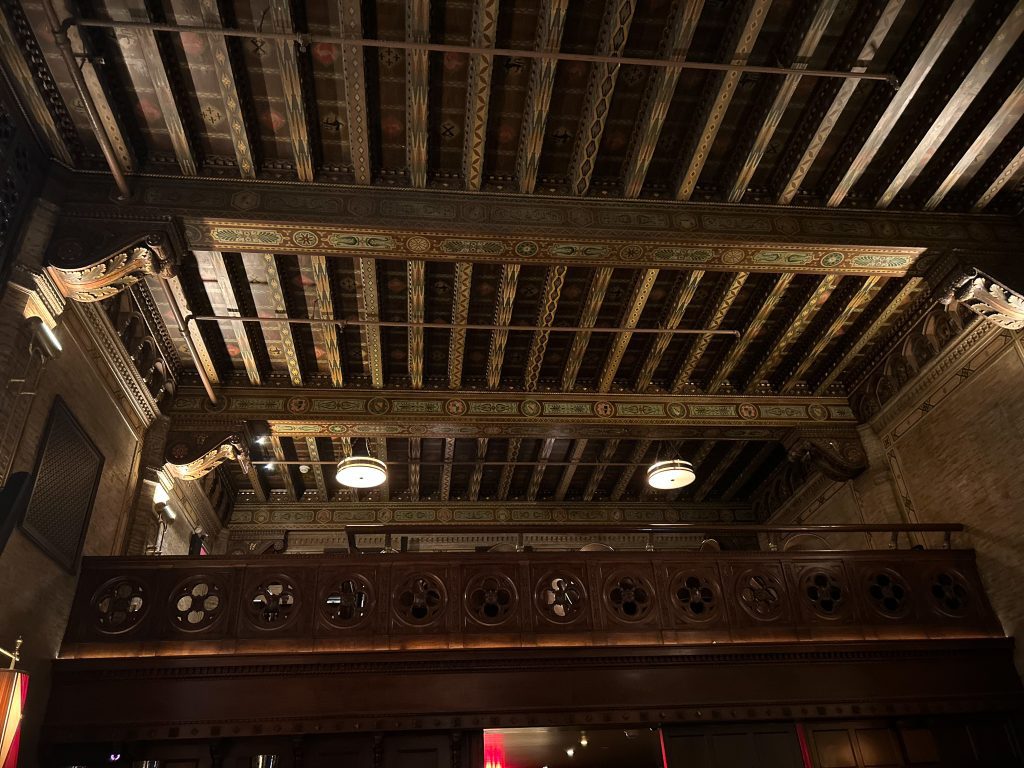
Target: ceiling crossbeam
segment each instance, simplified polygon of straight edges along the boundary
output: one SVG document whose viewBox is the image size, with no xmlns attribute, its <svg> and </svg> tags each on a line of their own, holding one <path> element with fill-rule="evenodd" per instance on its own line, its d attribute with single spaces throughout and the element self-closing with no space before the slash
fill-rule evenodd
<svg viewBox="0 0 1024 768">
<path fill-rule="evenodd" d="M 607 469 L 609 463 L 617 450 L 619 443 L 619 439 L 610 439 L 605 441 L 598 459 L 597 465 L 593 467 L 583 494 L 583 500 L 587 502 L 592 501 Z"/>
<path fill-rule="evenodd" d="M 564 469 L 556 489 L 554 497 L 558 502 L 564 500 L 584 452 L 588 443 L 586 438 L 574 440 L 567 458 L 570 463 Z"/>
<path fill-rule="evenodd" d="M 276 468 L 282 480 L 288 501 L 295 501 L 299 498 L 292 474 L 291 464 L 286 464 L 287 458 L 284 452 L 282 442 L 280 437 L 276 435 L 271 435 L 270 440 L 273 457 L 276 463 Z"/>
<path fill-rule="evenodd" d="M 250 383 L 256 386 L 262 385 L 263 380 L 262 373 L 254 352 L 254 346 L 257 341 L 257 334 L 262 334 L 261 325 L 232 320 L 225 322 L 238 344 L 239 352 L 246 370 Z M 228 315 L 241 315 L 238 300 L 228 271 L 225 257 L 220 252 L 206 252 L 196 251 L 195 256 L 201 262 L 205 261 L 213 270 L 216 285 L 220 293 Z M 225 324 L 219 323 L 224 330 Z"/>
<path fill-rule="evenodd" d="M 511 319 L 521 265 L 517 264 L 505 264 L 502 269 L 495 309 L 495 317 L 494 324 L 500 326 L 509 324 Z M 500 385 L 505 352 L 509 333 L 507 329 L 497 329 L 492 331 L 490 347 L 487 363 L 486 380 L 488 388 L 495 389 Z"/>
<path fill-rule="evenodd" d="M 791 74 L 781 78 L 766 78 L 767 82 L 761 84 L 761 91 L 754 112 L 755 117 L 748 122 L 751 127 L 750 135 L 740 143 L 741 151 L 735 154 L 732 164 L 726 172 L 726 197 L 729 202 L 740 202 L 778 127 L 801 81 L 800 74 Z M 806 69 L 838 5 L 840 0 L 818 0 L 815 4 L 801 6 L 805 11 L 792 27 L 784 48 L 784 60 L 788 59 L 792 69 Z"/>
<path fill-rule="evenodd" d="M 455 275 L 452 304 L 452 324 L 457 327 L 451 330 L 449 340 L 448 368 L 449 388 L 456 390 L 462 386 L 462 376 L 465 352 L 466 329 L 457 326 L 464 325 L 468 320 L 469 305 L 471 296 L 472 274 L 472 262 L 458 262 L 455 266 Z"/>
<path fill-rule="evenodd" d="M 545 354 L 550 336 L 549 328 L 553 325 L 561 292 L 565 281 L 567 267 L 563 265 L 555 265 L 547 269 L 545 284 L 538 311 L 537 328 L 533 335 L 524 377 L 524 390 L 533 392 L 537 388 Z"/>
<path fill-rule="evenodd" d="M 267 293 L 275 318 L 289 318 L 288 308 L 281 279 L 277 257 L 271 253 L 254 254 L 252 259 L 259 259 L 262 263 Z M 293 333 L 293 325 L 282 320 L 275 325 L 281 340 L 281 351 L 292 385 L 301 386 L 303 382 L 303 377 Z M 249 253 L 242 257 L 254 271 L 260 268 L 251 262 Z"/>
<path fill-rule="evenodd" d="M 555 441 L 554 438 L 547 438 L 542 441 L 531 475 L 528 485 L 526 497 L 528 501 L 535 501 L 547 466 L 547 462 L 549 458 Z"/>
<path fill-rule="evenodd" d="M 860 147 L 851 163 L 827 197 L 827 205 L 833 207 L 840 205 L 866 170 L 892 132 L 913 98 L 933 69 L 973 4 L 973 0 L 953 0 L 915 63 L 900 84 L 880 118 L 875 122 L 869 135 Z"/>
<path fill-rule="evenodd" d="M 311 464 L 311 469 L 317 489 L 320 501 L 328 502 L 331 500 L 330 493 L 327 486 L 316 438 L 310 437 L 306 439 L 307 451 L 309 455 Z"/>
<path fill-rule="evenodd" d="M 341 54 L 345 93 L 345 103 L 350 161 L 355 182 L 361 185 L 368 185 L 372 183 L 371 147 L 367 113 L 367 94 L 364 49 L 356 45 L 341 45 Z M 361 11 L 361 0 L 338 0 L 340 15 L 342 36 L 347 39 L 362 39 L 364 34 Z"/>
<path fill-rule="evenodd" d="M 507 500 L 510 491 L 512 478 L 515 468 L 522 442 L 521 438 L 516 437 L 508 440 L 505 463 L 502 470 L 498 486 L 498 492 L 497 496 L 499 500 L 503 501 Z"/>
<path fill-rule="evenodd" d="M 775 451 L 775 442 L 765 442 L 761 448 L 744 466 L 742 470 L 729 484 L 721 496 L 721 502 L 729 502 L 739 495 L 752 477 Z"/>
<path fill-rule="evenodd" d="M 360 320 L 374 321 L 380 319 L 378 285 L 375 260 L 371 258 L 356 258 L 357 284 L 357 309 Z M 363 368 L 369 373 L 372 387 L 377 389 L 384 388 L 383 361 L 380 326 L 366 325 L 360 327 Z"/>
<path fill-rule="evenodd" d="M 388 461 L 388 450 L 387 439 L 382 437 L 368 439 L 368 443 L 372 456 L 382 461 L 386 464 Z M 390 500 L 390 486 L 389 482 L 386 478 L 384 483 L 375 490 L 380 500 L 385 501 Z"/>
<path fill-rule="evenodd" d="M 284 100 L 288 132 L 298 179 L 302 182 L 313 182 L 315 178 L 315 169 L 309 129 L 309 122 L 299 69 L 299 63 L 295 42 L 275 38 L 272 42 L 275 48 Z M 295 33 L 290 0 L 270 0 L 268 17 L 272 27 L 278 32 Z M 253 0 L 254 18 L 259 18 L 265 7 L 264 0 Z"/>
<path fill-rule="evenodd" d="M 410 323 L 422 323 L 425 319 L 425 261 L 414 259 L 407 262 L 407 315 Z M 422 389 L 424 382 L 425 341 L 425 331 L 423 327 L 410 326 L 408 330 L 408 348 L 407 352 L 409 377 L 412 389 Z"/>
<path fill-rule="evenodd" d="M 601 267 L 595 270 L 591 280 L 578 323 L 581 328 L 591 328 L 595 326 L 601 306 L 613 272 L 613 268 Z M 575 387 L 576 381 L 591 335 L 590 331 L 579 331 L 574 334 L 563 372 L 562 387 L 563 391 L 572 391 Z"/>
<path fill-rule="evenodd" d="M 739 338 L 733 341 L 724 358 L 712 376 L 706 391 L 710 393 L 716 393 L 727 383 L 735 368 L 751 343 L 756 339 L 759 332 L 780 302 L 794 277 L 793 273 L 784 273 L 777 278 L 768 295 L 761 303 Z"/>
<path fill-rule="evenodd" d="M 644 94 L 628 152 L 622 195 L 627 198 L 639 197 L 681 74 L 681 69 L 662 68 L 652 73 Z M 671 21 L 659 52 L 659 57 L 671 61 L 684 61 L 686 57 L 700 18 L 704 0 L 693 0 L 693 2 L 674 2 Z"/>
<path fill-rule="evenodd" d="M 573 193 L 581 196 L 587 193 L 594 170 L 619 71 L 621 65 L 609 63 L 598 63 L 591 67 L 576 140 L 570 162 L 570 188 Z M 606 0 L 605 11 L 598 38 L 597 51 L 599 55 L 618 57 L 623 54 L 636 8 L 636 0 Z"/>
<path fill-rule="evenodd" d="M 735 70 L 726 72 L 709 74 L 704 92 L 693 123 L 694 127 L 682 158 L 677 180 L 674 186 L 674 196 L 676 200 L 689 200 L 693 193 L 741 77 L 741 72 Z M 735 65 L 745 64 L 753 48 L 773 0 L 743 0 L 736 4 L 736 10 L 722 42 L 720 59 Z"/>
<path fill-rule="evenodd" d="M 477 450 L 476 457 L 476 461 L 470 479 L 467 492 L 467 499 L 470 501 L 478 501 L 480 489 L 484 470 L 484 462 L 486 458 L 489 440 L 488 438 L 477 438 L 476 443 Z"/>
<path fill-rule="evenodd" d="M 421 494 L 421 468 L 420 464 L 421 454 L 421 438 L 414 437 L 409 439 L 409 462 L 408 466 L 409 486 L 409 496 L 411 501 L 419 501 Z"/>
<path fill-rule="evenodd" d="M 678 328 L 705 272 L 695 269 L 679 279 L 674 289 L 671 305 L 666 310 L 658 327 L 668 329 Z M 673 337 L 669 335 L 658 335 L 652 339 L 634 387 L 637 392 L 645 391 L 650 385 L 654 375 Z"/>
<path fill-rule="evenodd" d="M 712 491 L 726 472 L 731 469 L 742 452 L 749 444 L 745 441 L 737 441 L 731 447 L 727 453 L 719 460 L 714 469 L 703 478 L 693 497 L 696 502 L 703 502 Z"/>
<path fill-rule="evenodd" d="M 913 182 L 975 100 L 1024 31 L 1024 3 L 1018 3 L 993 37 L 937 117 L 933 120 L 925 133 L 876 202 L 876 208 L 887 208 L 904 187 Z"/>
<path fill-rule="evenodd" d="M 696 453 L 691 456 L 689 460 L 695 474 L 699 477 L 708 457 L 716 445 L 716 441 L 712 440 L 702 440 Z M 668 491 L 667 496 L 667 500 L 671 502 L 677 502 L 683 495 L 692 493 L 693 489 L 692 485 L 688 487 L 679 488 Z"/>
<path fill-rule="evenodd" d="M 444 444 L 444 462 L 442 469 L 439 490 L 439 497 L 440 501 L 449 501 L 451 494 L 451 482 L 454 460 L 455 442 L 455 438 L 446 438 Z"/>
<path fill-rule="evenodd" d="M 732 275 L 725 284 L 719 295 L 712 311 L 701 325 L 704 330 L 714 331 L 719 329 L 745 284 L 749 274 L 744 272 L 737 272 Z M 709 334 L 702 334 L 693 341 L 682 364 L 676 374 L 672 383 L 672 392 L 681 392 L 690 384 L 695 370 L 713 337 Z"/>
<path fill-rule="evenodd" d="M 310 257 L 316 302 L 311 306 L 307 306 L 307 312 L 311 318 L 322 320 L 335 320 L 333 293 L 326 257 L 314 253 Z M 319 339 L 325 350 L 325 357 L 333 387 L 343 387 L 344 380 L 338 328 L 325 327 L 320 329 L 313 328 L 314 337 Z"/>
<path fill-rule="evenodd" d="M 427 181 L 429 67 L 429 53 L 424 50 L 407 50 L 405 54 L 406 70 L 406 155 L 410 184 L 415 188 L 425 188 Z M 407 42 L 429 42 L 430 0 L 405 0 L 405 29 Z"/>
<path fill-rule="evenodd" d="M 466 191 L 479 191 L 482 183 L 493 64 L 493 57 L 481 54 L 470 55 L 467 82 L 466 115 L 462 168 Z M 499 0 L 476 0 L 474 5 L 470 45 L 480 48 L 491 48 L 495 47 L 498 22 Z"/>
<path fill-rule="evenodd" d="M 1002 190 L 1009 184 L 1024 178 L 1024 145 L 999 172 L 994 180 L 989 184 L 972 205 L 971 212 L 976 213 L 983 211 Z"/>
<path fill-rule="evenodd" d="M 650 447 L 652 440 L 648 439 L 637 440 L 628 460 L 630 464 L 624 468 L 616 482 L 610 495 L 611 501 L 619 501 L 627 489 L 636 471 L 638 465 L 643 459 Z"/>
<path fill-rule="evenodd" d="M 632 292 L 621 317 L 620 326 L 624 328 L 635 328 L 638 324 L 660 270 L 656 269 L 647 269 L 639 274 L 633 286 Z M 633 334 L 627 330 L 613 336 L 596 388 L 600 392 L 609 392 L 622 359 Z"/>
<path fill-rule="evenodd" d="M 555 60 L 546 59 L 531 61 L 531 75 L 524 108 L 516 166 L 519 192 L 530 195 L 535 188 L 547 119 L 554 83 L 557 64 Z M 559 49 L 569 4 L 568 0 L 547 0 L 541 4 L 535 49 L 545 51 L 555 51 Z"/>
</svg>

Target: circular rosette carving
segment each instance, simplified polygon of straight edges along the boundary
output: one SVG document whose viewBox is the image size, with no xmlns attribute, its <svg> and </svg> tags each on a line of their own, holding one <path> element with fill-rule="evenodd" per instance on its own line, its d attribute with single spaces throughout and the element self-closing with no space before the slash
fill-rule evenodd
<svg viewBox="0 0 1024 768">
<path fill-rule="evenodd" d="M 183 582 L 177 586 L 171 596 L 170 619 L 173 626 L 182 631 L 195 632 L 208 629 L 216 623 L 223 613 L 224 599 L 222 586 L 206 576 L 197 576 Z"/>
<path fill-rule="evenodd" d="M 465 596 L 465 607 L 470 616 L 479 623 L 490 626 L 496 626 L 505 622 L 513 615 L 518 604 L 518 595 L 513 581 L 505 574 L 478 574 L 470 579 L 466 587 Z"/>
<path fill-rule="evenodd" d="M 838 574 L 829 569 L 821 568 L 812 568 L 803 573 L 800 582 L 801 592 L 808 602 L 812 612 L 818 616 L 828 619 L 834 619 L 838 617 L 845 611 L 846 601 L 846 592 Z"/>
<path fill-rule="evenodd" d="M 444 611 L 447 603 L 447 595 L 441 580 L 431 574 L 424 573 L 411 575 L 395 589 L 393 605 L 396 615 L 405 623 L 417 626 L 425 626 L 436 622 Z"/>
<path fill-rule="evenodd" d="M 321 591 L 320 610 L 325 621 L 332 626 L 343 629 L 355 627 L 363 623 L 370 614 L 374 604 L 373 588 L 363 576 L 352 574 L 333 580 Z"/>
<path fill-rule="evenodd" d="M 752 617 L 760 621 L 773 621 L 779 619 L 784 609 L 784 594 L 779 580 L 773 574 L 757 571 L 747 571 L 736 582 L 736 594 L 743 609 Z"/>
<path fill-rule="evenodd" d="M 297 606 L 297 589 L 293 581 L 284 576 L 274 576 L 266 579 L 256 586 L 250 593 L 246 608 L 248 616 L 255 625 L 263 629 L 280 629 L 294 617 Z"/>
<path fill-rule="evenodd" d="M 639 575 L 631 573 L 616 573 L 606 580 L 604 592 L 607 604 L 615 618 L 621 621 L 632 622 L 644 621 L 650 615 L 655 603 L 655 592 L 649 581 L 645 578 Z"/>
<path fill-rule="evenodd" d="M 970 591 L 966 581 L 961 574 L 953 570 L 940 570 L 933 575 L 929 587 L 929 596 L 935 609 L 946 615 L 959 618 L 965 615 L 969 607 L 970 601 Z"/>
<path fill-rule="evenodd" d="M 867 581 L 867 594 L 869 602 L 878 613 L 889 618 L 899 618 L 908 614 L 910 609 L 910 590 L 902 576 L 891 569 L 883 569 L 870 574 Z"/>
<path fill-rule="evenodd" d="M 704 623 L 712 621 L 718 616 L 720 609 L 720 595 L 718 586 L 708 574 L 686 571 L 676 574 L 671 583 L 670 591 L 672 604 L 688 622 Z"/>
<path fill-rule="evenodd" d="M 541 579 L 537 589 L 537 605 L 542 615 L 550 621 L 561 624 L 569 624 L 580 618 L 583 614 L 586 598 L 586 591 L 579 577 L 564 571 L 557 571 L 548 574 Z"/>
<path fill-rule="evenodd" d="M 101 631 L 108 634 L 118 634 L 129 631 L 139 624 L 148 608 L 146 590 L 142 583 L 134 579 L 126 578 L 119 578 L 109 581 L 98 590 L 93 600 L 95 626 Z"/>
</svg>

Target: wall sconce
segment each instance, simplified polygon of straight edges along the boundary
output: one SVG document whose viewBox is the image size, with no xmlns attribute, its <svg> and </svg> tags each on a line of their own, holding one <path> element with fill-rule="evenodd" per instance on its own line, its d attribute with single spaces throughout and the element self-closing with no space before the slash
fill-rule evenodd
<svg viewBox="0 0 1024 768">
<path fill-rule="evenodd" d="M 9 668 L 0 670 L 0 768 L 13 768 L 17 765 L 22 715 L 27 694 L 29 676 L 14 667 L 19 660 L 23 640 L 19 637 L 16 641 L 13 652 L 0 648 L 0 654 L 11 659 Z"/>
</svg>

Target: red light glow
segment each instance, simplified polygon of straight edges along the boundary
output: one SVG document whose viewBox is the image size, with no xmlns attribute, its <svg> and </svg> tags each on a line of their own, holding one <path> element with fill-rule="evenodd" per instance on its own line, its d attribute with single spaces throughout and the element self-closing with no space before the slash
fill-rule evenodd
<svg viewBox="0 0 1024 768">
<path fill-rule="evenodd" d="M 503 734 L 499 733 L 485 731 L 484 736 L 484 768 L 505 768 L 505 755 L 504 738 Z"/>
</svg>

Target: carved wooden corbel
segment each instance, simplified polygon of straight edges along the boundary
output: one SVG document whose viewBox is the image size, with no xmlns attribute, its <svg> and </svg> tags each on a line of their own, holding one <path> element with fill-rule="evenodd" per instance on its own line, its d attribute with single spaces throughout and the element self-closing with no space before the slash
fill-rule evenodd
<svg viewBox="0 0 1024 768">
<path fill-rule="evenodd" d="M 165 456 L 165 469 L 172 477 L 189 480 L 196 480 L 202 477 L 224 462 L 231 460 L 238 461 L 243 472 L 248 473 L 251 469 L 250 455 L 245 441 L 240 432 L 217 431 L 213 432 L 172 432 L 168 438 Z"/>
<path fill-rule="evenodd" d="M 940 300 L 944 305 L 955 301 L 994 324 L 1010 330 L 1024 330 L 1024 295 L 977 268 L 961 269 L 950 281 Z"/>
<path fill-rule="evenodd" d="M 128 245 L 98 260 L 83 266 L 75 267 L 48 266 L 47 271 L 63 295 L 70 299 L 81 302 L 96 302 L 114 295 L 140 281 L 146 274 L 169 278 L 176 274 L 177 261 L 164 234 L 156 233 Z"/>
<path fill-rule="evenodd" d="M 868 460 L 859 435 L 854 431 L 828 432 L 793 431 L 784 441 L 789 460 L 795 462 L 803 462 L 827 477 L 837 481 L 844 481 L 856 477 L 868 467 Z"/>
</svg>

